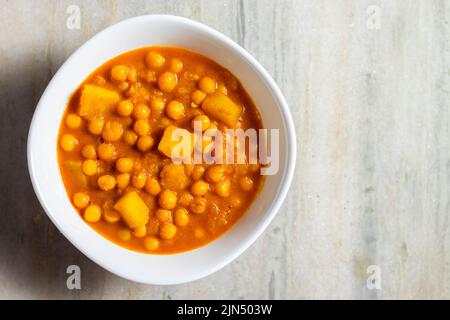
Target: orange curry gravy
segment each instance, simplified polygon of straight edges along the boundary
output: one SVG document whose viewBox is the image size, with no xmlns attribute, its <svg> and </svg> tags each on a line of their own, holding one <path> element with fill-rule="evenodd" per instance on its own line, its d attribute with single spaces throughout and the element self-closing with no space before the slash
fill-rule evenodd
<svg viewBox="0 0 450 320">
<path fill-rule="evenodd" d="M 190 164 L 175 165 L 160 149 L 161 138 L 169 126 L 186 129 L 193 133 L 192 119 L 199 116 L 206 127 L 224 131 L 228 128 L 262 128 L 262 121 L 254 104 L 240 83 L 230 72 L 204 56 L 180 48 L 168 47 L 148 47 L 125 53 L 109 61 L 93 72 L 79 87 L 70 99 L 60 126 L 58 141 L 58 157 L 62 178 L 68 195 L 81 217 L 104 237 L 125 248 L 140 252 L 162 254 L 178 253 L 200 247 L 216 239 L 233 226 L 246 212 L 264 183 L 257 164 L 194 165 Z M 209 96 L 230 105 L 230 110 L 240 111 L 236 123 L 204 107 Z M 119 164 L 118 159 L 127 159 Z"/>
</svg>

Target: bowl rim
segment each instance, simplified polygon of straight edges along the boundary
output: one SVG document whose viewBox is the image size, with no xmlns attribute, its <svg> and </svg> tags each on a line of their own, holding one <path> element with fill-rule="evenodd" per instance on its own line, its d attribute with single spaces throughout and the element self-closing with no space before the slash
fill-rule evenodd
<svg viewBox="0 0 450 320">
<path fill-rule="evenodd" d="M 40 204 L 52 222 L 65 237 L 73 245 L 88 258 L 103 268 L 125 279 L 144 284 L 169 285 L 191 282 L 207 276 L 214 273 L 232 262 L 251 246 L 260 236 L 268 226 L 280 209 L 288 192 L 293 179 L 296 161 L 297 148 L 295 126 L 287 103 L 281 91 L 271 76 L 265 69 L 254 57 L 238 44 L 220 32 L 204 24 L 187 18 L 174 15 L 158 14 L 138 16 L 122 20 L 107 27 L 93 36 L 85 42 L 69 56 L 53 76 L 43 93 L 34 111 L 27 138 L 27 157 L 28 169 L 33 188 Z M 206 32 L 219 41 L 229 47 L 255 68 L 267 83 L 277 101 L 280 112 L 285 126 L 286 140 L 288 145 L 286 149 L 285 170 L 277 190 L 278 195 L 267 209 L 268 214 L 259 227 L 254 230 L 247 240 L 237 247 L 227 256 L 208 269 L 186 278 L 184 281 L 151 283 L 132 273 L 126 273 L 103 262 L 100 258 L 85 251 L 78 244 L 58 222 L 52 215 L 38 184 L 32 159 L 33 137 L 38 129 L 35 119 L 37 112 L 41 107 L 52 86 L 54 86 L 60 74 L 64 73 L 69 61 L 83 51 L 85 47 L 105 33 L 123 24 L 147 19 L 166 19 L 187 24 Z"/>
</svg>

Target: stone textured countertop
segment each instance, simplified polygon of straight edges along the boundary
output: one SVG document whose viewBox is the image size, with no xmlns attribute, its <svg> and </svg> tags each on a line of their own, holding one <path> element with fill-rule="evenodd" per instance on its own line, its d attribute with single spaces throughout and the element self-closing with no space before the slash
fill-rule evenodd
<svg viewBox="0 0 450 320">
<path fill-rule="evenodd" d="M 450 298 L 450 147 L 449 143 L 450 113 L 450 7 L 446 1 L 359 0 L 351 1 L 284 0 L 200 1 L 92 1 L 70 0 L 56 1 L 0 0 L 0 281 L 0 298 L 76 299 L 81 298 L 210 299 L 385 298 Z M 124 280 L 104 270 L 85 257 L 60 234 L 49 220 L 35 197 L 27 172 L 26 153 L 27 132 L 36 103 L 52 76 L 72 52 L 93 35 L 108 26 L 128 17 L 162 13 L 184 16 L 206 24 L 225 34 L 249 51 L 272 75 L 287 99 L 296 125 L 298 150 L 294 181 L 284 205 L 265 233 L 241 256 L 228 266 L 208 277 L 188 284 L 167 287 L 141 285 Z M 66 268 L 73 264 L 79 265 L 82 272 L 82 290 L 68 290 Z M 69 29 L 66 22 L 74 5 L 81 10 L 80 29 Z M 374 286 L 366 284 L 370 275 L 381 281 Z"/>
</svg>

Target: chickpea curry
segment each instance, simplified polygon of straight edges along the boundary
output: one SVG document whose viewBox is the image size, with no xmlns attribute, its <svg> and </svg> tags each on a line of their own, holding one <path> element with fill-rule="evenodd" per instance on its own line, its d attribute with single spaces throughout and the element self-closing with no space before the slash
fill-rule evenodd
<svg viewBox="0 0 450 320">
<path fill-rule="evenodd" d="M 170 47 L 148 47 L 125 53 L 109 61 L 93 72 L 79 87 L 71 97 L 62 120 L 58 140 L 58 159 L 63 182 L 69 197 L 82 218 L 104 237 L 121 246 L 134 251 L 159 254 L 170 254 L 191 250 L 209 243 L 231 228 L 246 212 L 264 183 L 259 164 L 247 162 L 239 164 L 176 162 L 171 159 L 172 144 L 169 138 L 174 129 L 182 129 L 190 133 L 194 131 L 194 122 L 200 123 L 201 131 L 212 129 L 225 133 L 228 128 L 255 129 L 262 128 L 262 122 L 258 111 L 240 83 L 230 72 L 204 56 L 183 49 Z M 201 142 L 202 153 L 208 147 L 208 143 Z"/>
</svg>

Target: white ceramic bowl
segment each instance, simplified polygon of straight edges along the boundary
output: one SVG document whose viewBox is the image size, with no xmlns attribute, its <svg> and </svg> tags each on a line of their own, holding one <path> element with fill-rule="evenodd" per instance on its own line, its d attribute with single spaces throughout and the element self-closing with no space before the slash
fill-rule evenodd
<svg viewBox="0 0 450 320">
<path fill-rule="evenodd" d="M 148 15 L 126 20 L 112 26 L 101 32 L 88 41 L 69 58 L 54 76 L 40 100 L 31 123 L 28 140 L 28 165 L 33 186 L 39 200 L 49 217 L 56 226 L 81 252 L 104 268 L 124 278 L 138 282 L 149 284 L 178 284 L 201 278 L 220 269 L 237 257 L 252 244 L 265 229 L 278 211 L 285 197 L 291 182 L 295 165 L 296 149 L 295 131 L 288 107 L 279 89 L 267 72 L 249 53 L 225 36 L 209 27 L 185 18 L 163 15 Z M 58 130 L 63 113 L 70 96 L 81 82 L 98 67 L 115 56 L 134 49 L 153 45 L 182 47 L 202 54 L 212 59 L 232 72 L 241 82 L 259 109 L 266 128 L 280 128 L 280 166 L 278 174 L 267 177 L 264 188 L 244 217 L 229 231 L 220 238 L 205 246 L 192 251 L 171 255 L 159 255 L 143 254 L 127 250 L 105 239 L 84 222 L 72 206 L 67 196 L 59 171 L 56 152 Z"/>
</svg>

